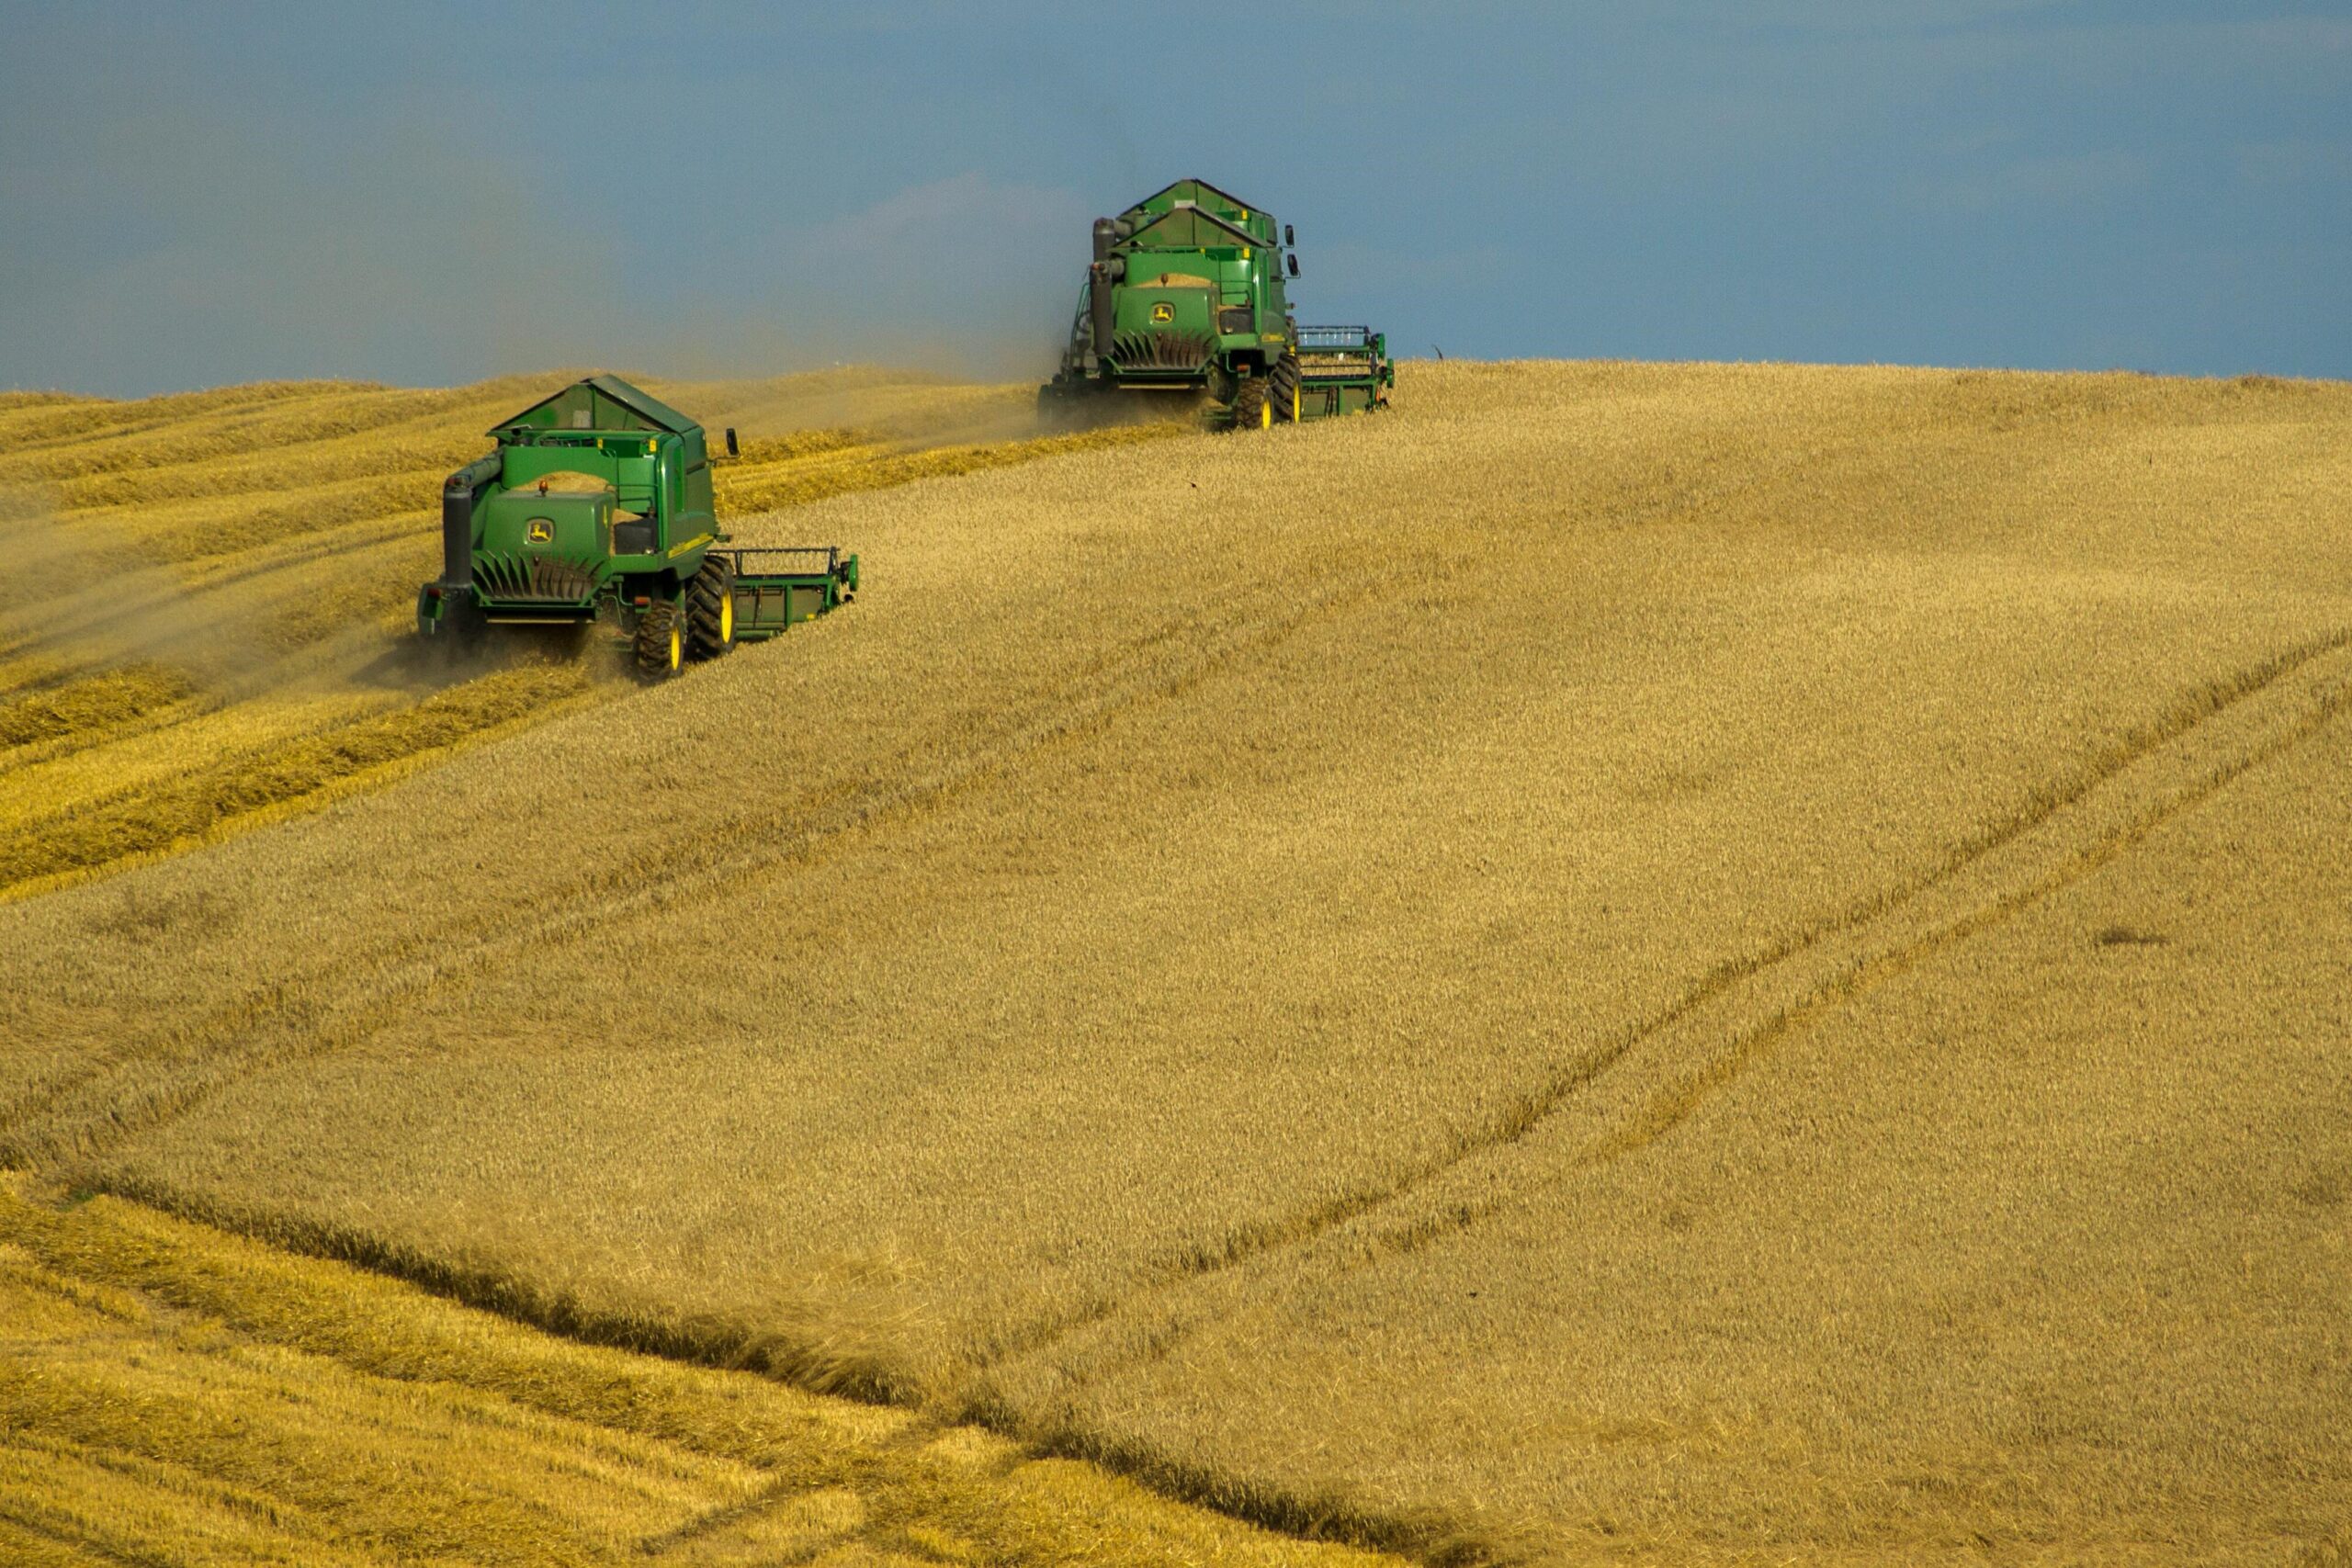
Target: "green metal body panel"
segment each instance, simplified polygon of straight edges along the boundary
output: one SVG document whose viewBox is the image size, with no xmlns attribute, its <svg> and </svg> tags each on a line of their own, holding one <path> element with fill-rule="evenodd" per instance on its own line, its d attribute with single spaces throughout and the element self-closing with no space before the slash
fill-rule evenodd
<svg viewBox="0 0 2352 1568">
<path fill-rule="evenodd" d="M 702 429 L 695 421 L 618 378 L 599 375 L 576 382 L 495 426 L 488 434 L 499 437 L 555 429 L 620 433 L 656 432 L 699 436 Z"/>
<path fill-rule="evenodd" d="M 1298 353 L 1301 366 L 1300 415 L 1303 419 L 1375 410 L 1385 405 L 1387 389 L 1394 385 L 1394 365 L 1386 354 L 1385 335 L 1366 327 L 1320 327 L 1297 328 Z"/>
<path fill-rule="evenodd" d="M 734 628 L 738 641 L 762 640 L 840 606 L 854 594 L 859 585 L 859 558 L 827 547 L 749 547 L 720 550 L 734 568 Z"/>
<path fill-rule="evenodd" d="M 456 615 L 471 624 L 569 624 L 608 618 L 626 629 L 654 602 L 682 603 L 685 585 L 724 537 L 717 528 L 709 455 L 701 425 L 624 381 L 602 375 L 574 384 L 491 429 L 497 450 L 449 477 L 444 491 L 445 572 L 420 592 L 416 615 L 421 634 L 436 636 Z M 790 604 L 808 604 L 808 562 L 795 562 L 774 583 L 747 579 L 737 592 L 752 593 L 763 629 L 768 626 L 763 591 L 800 593 Z M 818 595 L 819 614 L 844 601 L 829 562 L 815 574 L 835 585 L 831 596 Z M 772 627 L 741 634 L 754 639 L 806 615 L 787 615 Z M 854 592 L 856 559 L 852 557 L 846 581 Z"/>
<path fill-rule="evenodd" d="M 1232 404 L 1247 380 L 1273 376 L 1289 361 L 1306 363 L 1287 296 L 1285 233 L 1271 215 L 1203 181 L 1185 178 L 1094 226 L 1094 249 L 1059 373 L 1040 392 L 1041 411 L 1102 391 L 1204 391 L 1220 403 Z M 1301 379 L 1298 412 L 1302 417 L 1380 405 L 1394 370 L 1374 375 L 1369 389 L 1341 390 L 1334 382 L 1311 393 Z"/>
</svg>

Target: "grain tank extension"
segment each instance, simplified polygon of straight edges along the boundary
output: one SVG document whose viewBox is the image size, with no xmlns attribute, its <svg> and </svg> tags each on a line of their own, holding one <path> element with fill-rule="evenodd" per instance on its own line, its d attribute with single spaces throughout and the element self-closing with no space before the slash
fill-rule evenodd
<svg viewBox="0 0 2352 1568">
<path fill-rule="evenodd" d="M 1081 412 L 1091 399 L 1115 394 L 1209 399 L 1219 421 L 1242 428 L 1384 407 L 1395 377 L 1383 335 L 1366 327 L 1299 327 L 1292 317 L 1285 284 L 1298 274 L 1291 228 L 1201 180 L 1186 179 L 1093 226 L 1093 253 L 1060 370 L 1039 392 L 1040 415 L 1049 420 Z"/>
<path fill-rule="evenodd" d="M 848 601 L 858 587 L 858 559 L 832 548 L 735 548 L 715 525 L 711 455 L 700 424 L 617 378 L 601 375 L 577 382 L 491 430 L 497 449 L 447 477 L 442 494 L 444 570 L 419 591 L 416 621 L 421 637 L 462 645 L 493 626 L 610 625 L 627 639 L 639 671 L 656 678 L 676 673 L 687 660 L 718 658 L 739 642 L 764 638 Z"/>
</svg>

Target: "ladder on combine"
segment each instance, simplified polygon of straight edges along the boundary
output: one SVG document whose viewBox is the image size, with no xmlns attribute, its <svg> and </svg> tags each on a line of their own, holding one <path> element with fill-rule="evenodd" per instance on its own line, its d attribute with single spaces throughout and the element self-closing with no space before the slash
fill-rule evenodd
<svg viewBox="0 0 2352 1568">
<path fill-rule="evenodd" d="M 1303 326 L 1296 329 L 1298 362 L 1301 375 L 1299 412 L 1302 419 L 1383 408 L 1395 380 L 1394 365 L 1386 354 L 1385 335 L 1363 326 Z"/>
</svg>

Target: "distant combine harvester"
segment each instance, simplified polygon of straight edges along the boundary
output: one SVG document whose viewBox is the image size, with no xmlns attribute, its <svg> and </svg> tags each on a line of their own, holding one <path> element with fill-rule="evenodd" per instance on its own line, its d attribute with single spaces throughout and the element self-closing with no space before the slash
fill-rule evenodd
<svg viewBox="0 0 2352 1568">
<path fill-rule="evenodd" d="M 1093 256 L 1060 370 L 1039 392 L 1040 416 L 1051 423 L 1080 414 L 1093 398 L 1121 392 L 1210 400 L 1219 422 L 1239 429 L 1384 407 L 1395 377 L 1383 335 L 1366 327 L 1299 327 L 1291 317 L 1284 283 L 1298 274 L 1292 228 L 1203 181 L 1187 178 L 1092 226 Z"/>
</svg>

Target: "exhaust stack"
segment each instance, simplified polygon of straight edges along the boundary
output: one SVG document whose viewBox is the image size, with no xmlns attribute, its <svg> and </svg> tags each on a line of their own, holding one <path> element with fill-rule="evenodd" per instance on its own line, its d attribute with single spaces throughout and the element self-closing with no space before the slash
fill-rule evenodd
<svg viewBox="0 0 2352 1568">
<path fill-rule="evenodd" d="M 1113 290 L 1113 253 L 1119 237 L 1117 222 L 1109 219 L 1097 219 L 1092 229 L 1093 259 L 1089 270 L 1090 310 L 1093 355 L 1099 357 L 1109 355 L 1113 344 L 1114 326 Z"/>
<path fill-rule="evenodd" d="M 473 574 L 473 509 L 483 489 L 499 478 L 502 461 L 494 453 L 454 472 L 446 479 L 443 501 L 444 569 L 440 585 L 445 595 L 471 592 Z"/>
</svg>

